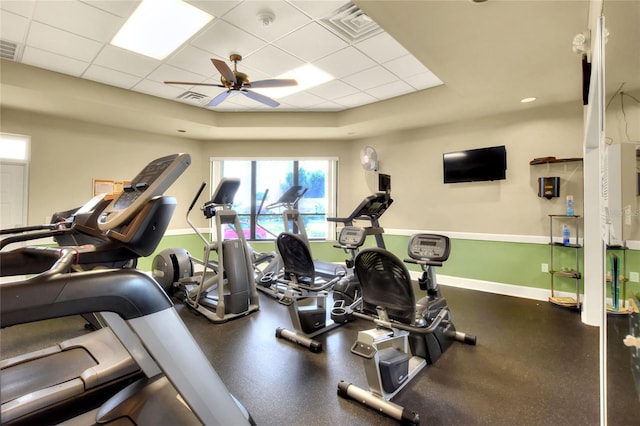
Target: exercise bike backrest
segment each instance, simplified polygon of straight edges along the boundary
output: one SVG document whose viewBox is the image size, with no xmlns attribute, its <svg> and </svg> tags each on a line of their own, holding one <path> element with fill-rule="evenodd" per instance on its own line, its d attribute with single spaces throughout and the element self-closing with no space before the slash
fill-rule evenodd
<svg viewBox="0 0 640 426">
<path fill-rule="evenodd" d="M 362 298 L 362 312 L 370 315 L 378 314 L 378 307 L 385 307 L 388 319 L 409 325 L 414 322 L 416 314 L 416 302 L 411 277 L 404 263 L 389 251 L 376 247 L 363 249 L 356 257 L 355 262 L 356 274 L 361 284 Z"/>
</svg>

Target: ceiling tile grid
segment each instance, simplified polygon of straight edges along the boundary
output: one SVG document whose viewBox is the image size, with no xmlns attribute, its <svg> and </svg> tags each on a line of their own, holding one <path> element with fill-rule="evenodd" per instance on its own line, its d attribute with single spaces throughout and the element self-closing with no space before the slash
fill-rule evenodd
<svg viewBox="0 0 640 426">
<path fill-rule="evenodd" d="M 252 81 L 274 78 L 301 65 L 312 63 L 335 77 L 333 81 L 278 99 L 281 105 L 274 110 L 335 111 L 351 108 L 442 84 L 426 67 L 353 5 L 343 0 L 329 1 L 259 1 L 251 0 L 213 1 L 193 0 L 189 3 L 213 15 L 214 19 L 176 51 L 162 61 L 150 58 L 113 46 L 109 42 L 139 4 L 139 0 L 108 1 L 104 0 L 3 0 L 0 4 L 0 39 L 17 45 L 15 61 L 126 89 L 206 108 L 209 100 L 225 89 L 216 87 L 163 84 L 167 80 L 218 84 L 220 75 L 209 59 L 214 58 L 229 62 L 229 54 L 234 53 L 242 54 L 242 61 L 237 64 L 238 70 L 248 74 Z M 210 109 L 223 111 L 270 110 L 260 103 L 242 96 L 230 96 L 221 104 Z"/>
</svg>

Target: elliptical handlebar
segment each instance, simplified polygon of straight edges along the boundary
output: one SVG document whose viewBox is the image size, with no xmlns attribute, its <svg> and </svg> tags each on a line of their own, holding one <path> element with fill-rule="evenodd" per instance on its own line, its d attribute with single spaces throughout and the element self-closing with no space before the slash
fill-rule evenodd
<svg viewBox="0 0 640 426">
<path fill-rule="evenodd" d="M 282 194 L 280 198 L 275 202 L 266 206 L 267 209 L 271 209 L 283 206 L 287 208 L 295 208 L 300 200 L 305 194 L 308 190 L 308 188 L 304 188 L 299 185 L 294 185 L 289 188 L 286 192 Z"/>
<path fill-rule="evenodd" d="M 200 187 L 190 205 L 187 211 L 187 216 L 189 213 L 193 208 L 195 204 L 199 198 L 206 186 L 206 182 L 202 182 L 201 186 Z"/>
</svg>

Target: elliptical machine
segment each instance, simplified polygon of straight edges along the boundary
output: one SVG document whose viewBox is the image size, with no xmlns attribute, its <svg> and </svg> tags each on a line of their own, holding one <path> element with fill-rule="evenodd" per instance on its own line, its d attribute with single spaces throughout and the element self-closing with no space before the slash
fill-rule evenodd
<svg viewBox="0 0 640 426">
<path fill-rule="evenodd" d="M 218 185 L 211 199 L 203 205 L 202 210 L 206 219 L 214 219 L 216 241 L 209 241 L 188 218 L 207 183 L 202 183 L 187 212 L 186 217 L 187 222 L 204 243 L 204 254 L 202 259 L 193 258 L 186 249 L 179 248 L 165 249 L 153 259 L 153 276 L 169 295 L 179 291 L 185 303 L 214 323 L 221 323 L 244 316 L 259 310 L 258 294 L 256 290 L 252 257 L 236 212 L 232 208 L 234 198 L 240 184 L 239 178 L 223 178 Z M 238 238 L 225 239 L 223 225 L 229 225 Z M 201 265 L 203 269 L 201 273 L 194 273 L 194 263 Z M 218 256 L 217 262 L 211 259 L 212 252 L 216 252 Z"/>
<path fill-rule="evenodd" d="M 355 268 L 361 283 L 363 303 L 361 311 L 349 311 L 346 315 L 375 322 L 376 328 L 359 332 L 350 352 L 363 358 L 369 389 L 365 390 L 342 380 L 338 385 L 338 395 L 360 402 L 404 423 L 419 424 L 419 415 L 390 401 L 402 389 L 426 366 L 435 363 L 454 340 L 475 346 L 476 337 L 455 330 L 446 300 L 441 295 L 433 269 L 447 260 L 450 252 L 450 243 L 448 237 L 434 234 L 416 234 L 409 240 L 408 251 L 411 259 L 404 261 L 422 265 L 423 274 L 419 281 L 420 288 L 427 291 L 427 295 L 416 302 L 411 278 L 405 264 L 393 254 L 380 248 L 371 248 L 361 251 L 356 258 Z"/>
</svg>

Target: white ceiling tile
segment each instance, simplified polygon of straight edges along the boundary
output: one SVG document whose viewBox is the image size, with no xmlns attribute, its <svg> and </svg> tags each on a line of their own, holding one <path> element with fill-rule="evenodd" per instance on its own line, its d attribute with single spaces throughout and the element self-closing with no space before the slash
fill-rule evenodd
<svg viewBox="0 0 640 426">
<path fill-rule="evenodd" d="M 387 33 L 380 33 L 363 41 L 359 42 L 354 45 L 357 49 L 361 51 L 371 58 L 380 63 L 386 62 L 408 54 L 407 50 L 399 43 Z"/>
<path fill-rule="evenodd" d="M 404 81 L 397 80 L 390 83 L 370 89 L 366 92 L 380 100 L 390 98 L 398 96 L 415 91 L 415 88 Z"/>
<path fill-rule="evenodd" d="M 33 21 L 27 39 L 26 44 L 43 50 L 47 50 L 57 54 L 87 62 L 92 61 L 96 56 L 102 47 L 102 44 L 92 40 L 61 30 Z"/>
<path fill-rule="evenodd" d="M 274 77 L 278 76 L 286 72 L 304 65 L 304 62 L 297 58 L 271 45 L 267 45 L 267 46 L 250 55 L 247 57 L 243 57 L 242 63 L 246 63 L 246 65 L 260 70 Z"/>
<path fill-rule="evenodd" d="M 37 3 L 33 18 L 35 21 L 43 23 L 56 28 L 63 29 L 68 32 L 102 42 L 107 42 L 111 40 L 125 21 L 123 18 L 119 17 L 83 3 L 76 1 L 42 1 Z"/>
<path fill-rule="evenodd" d="M 94 64 L 113 69 L 122 72 L 140 77 L 146 76 L 162 63 L 158 60 L 117 47 L 110 45 L 105 45 L 96 58 Z"/>
<path fill-rule="evenodd" d="M 303 0 L 299 1 L 291 1 L 292 4 L 313 18 L 318 19 L 324 18 L 349 2 L 344 0 L 330 0 L 316 1 Z"/>
<path fill-rule="evenodd" d="M 389 83 L 393 81 L 397 80 L 396 76 L 381 66 L 375 66 L 368 69 L 351 75 L 347 77 L 343 78 L 345 82 L 361 90 L 366 90 Z"/>
<path fill-rule="evenodd" d="M 5 11 L 0 11 L 0 37 L 2 40 L 11 41 L 15 43 L 24 43 L 29 25 L 29 21 L 27 18 Z"/>
<path fill-rule="evenodd" d="M 377 99 L 370 95 L 366 93 L 362 92 L 358 92 L 358 93 L 347 96 L 334 100 L 334 102 L 347 107 L 353 107 L 370 103 L 375 102 Z"/>
<path fill-rule="evenodd" d="M 22 62 L 26 64 L 66 74 L 78 77 L 85 71 L 89 64 L 85 62 L 71 58 L 66 57 L 47 51 L 26 46 L 22 58 Z"/>
<path fill-rule="evenodd" d="M 356 93 L 360 90 L 340 80 L 334 80 L 329 82 L 328 82 L 310 89 L 307 91 L 328 100 L 332 100 Z"/>
<path fill-rule="evenodd" d="M 81 0 L 91 6 L 108 12 L 119 17 L 127 19 L 135 10 L 141 2 L 141 0 Z"/>
<path fill-rule="evenodd" d="M 384 63 L 383 66 L 392 72 L 400 78 L 406 78 L 418 74 L 423 73 L 428 70 L 423 64 L 414 57 L 410 55 L 406 55 L 399 58 Z"/>
<path fill-rule="evenodd" d="M 201 49 L 212 53 L 224 58 L 229 58 L 230 54 L 235 53 L 246 55 L 261 48 L 264 44 L 261 40 L 242 30 L 226 22 L 216 20 L 212 26 L 205 30 L 193 40 L 190 44 Z"/>
<path fill-rule="evenodd" d="M 310 18 L 288 3 L 281 1 L 245 1 L 224 16 L 224 20 L 264 40 L 271 42 L 293 31 L 309 22 Z M 263 12 L 271 13 L 273 19 L 270 24 L 266 25 L 257 17 Z"/>
<path fill-rule="evenodd" d="M 118 87 L 129 89 L 134 86 L 140 81 L 140 77 L 103 67 L 94 65 L 92 65 L 83 73 L 82 77 L 91 80 L 96 81 Z"/>
<path fill-rule="evenodd" d="M 341 78 L 345 76 L 353 74 L 376 65 L 374 61 L 353 47 L 348 47 L 332 54 L 318 61 L 315 65 L 337 78 Z"/>
<path fill-rule="evenodd" d="M 342 105 L 332 102 L 324 102 L 320 104 L 318 104 L 313 106 L 313 110 L 316 111 L 340 111 L 345 109 L 346 108 Z"/>
<path fill-rule="evenodd" d="M 161 65 L 151 73 L 148 75 L 147 79 L 161 83 L 168 80 L 173 81 L 185 81 L 198 83 L 206 80 L 201 75 L 193 73 L 189 71 L 178 68 L 168 65 Z"/>
<path fill-rule="evenodd" d="M 317 23 L 313 22 L 276 41 L 275 45 L 289 52 L 306 61 L 310 62 L 319 59 L 348 46 L 346 42 L 322 26 Z"/>
<path fill-rule="evenodd" d="M 139 82 L 133 89 L 136 91 L 147 94 L 159 97 L 174 99 L 185 91 L 173 86 L 167 85 L 146 79 Z"/>
<path fill-rule="evenodd" d="M 221 18 L 232 9 L 242 2 L 242 0 L 214 0 L 216 1 L 208 0 L 184 0 L 188 3 L 208 13 L 216 18 Z"/>
<path fill-rule="evenodd" d="M 36 2 L 35 0 L 2 0 L 0 3 L 0 9 L 5 10 L 24 17 L 31 18 Z"/>
<path fill-rule="evenodd" d="M 418 90 L 434 87 L 444 84 L 439 78 L 429 71 L 423 73 L 412 76 L 405 79 L 406 82 Z"/>
<path fill-rule="evenodd" d="M 310 93 L 303 92 L 299 92 L 278 100 L 292 106 L 304 108 L 313 106 L 322 103 L 326 102 L 326 100 L 319 97 Z"/>
<path fill-rule="evenodd" d="M 219 74 L 212 62 L 211 63 L 212 56 L 221 60 L 228 60 L 228 58 L 218 57 L 198 48 L 188 45 L 182 47 L 182 48 L 170 56 L 165 62 L 170 65 L 196 73 L 205 76 L 219 78 Z"/>
</svg>

